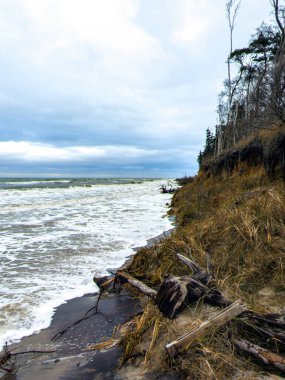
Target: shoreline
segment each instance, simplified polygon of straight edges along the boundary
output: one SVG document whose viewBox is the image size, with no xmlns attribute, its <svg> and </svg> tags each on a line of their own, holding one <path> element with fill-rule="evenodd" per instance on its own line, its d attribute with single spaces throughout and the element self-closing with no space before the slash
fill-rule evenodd
<svg viewBox="0 0 285 380">
<path fill-rule="evenodd" d="M 170 196 L 160 194 L 159 187 L 164 181 L 151 182 L 104 185 L 95 186 L 91 188 L 79 187 L 71 187 L 67 190 L 35 189 L 23 190 L 15 195 L 8 190 L 3 192 L 3 199 L 8 197 L 3 210 L 2 227 L 8 229 L 3 236 L 1 248 L 3 259 L 1 263 L 3 296 L 1 300 L 0 318 L 2 322 L 1 333 L 1 350 L 7 340 L 9 344 L 18 341 L 23 337 L 47 327 L 50 323 L 56 307 L 70 299 L 100 290 L 92 282 L 93 276 L 108 275 L 107 268 L 116 268 L 124 264 L 126 258 L 133 253 L 133 248 L 147 243 L 148 239 L 172 227 L 170 218 L 164 217 L 168 210 L 165 204 L 170 201 Z"/>
<path fill-rule="evenodd" d="M 55 379 L 82 379 L 86 380 L 101 379 L 113 379 L 122 353 L 120 347 L 115 347 L 107 352 L 97 351 L 86 351 L 87 344 L 93 344 L 106 337 L 111 336 L 114 328 L 118 325 L 125 322 L 131 315 L 141 310 L 140 303 L 125 292 L 119 294 L 103 294 L 99 304 L 99 313 L 73 327 L 55 342 L 51 342 L 51 338 L 57 333 L 84 316 L 85 312 L 94 306 L 98 296 L 98 292 L 90 293 L 68 300 L 56 308 L 49 326 L 28 336 L 21 338 L 20 342 L 11 344 L 7 347 L 12 350 L 19 346 L 20 351 L 29 350 L 51 350 L 56 349 L 56 353 L 48 354 L 28 354 L 18 357 L 17 363 L 20 367 L 16 374 L 12 375 L 8 374 L 0 378 L 12 380 L 35 380 L 39 378 L 43 380 Z M 129 265 L 138 251 L 142 248 L 150 248 L 161 242 L 172 234 L 176 230 L 176 226 L 163 232 L 155 237 L 148 239 L 146 246 L 133 248 L 134 253 L 127 257 L 123 265 L 117 269 L 123 269 Z"/>
<path fill-rule="evenodd" d="M 176 229 L 176 227 L 174 227 L 172 228 L 167 230 L 156 236 L 152 238 L 148 239 L 146 245 L 133 248 L 134 253 L 131 254 L 127 257 L 126 257 L 125 261 L 121 267 L 114 269 L 117 270 L 123 270 L 130 265 L 134 257 L 139 250 L 143 248 L 149 249 L 161 242 L 165 239 L 169 237 Z M 112 271 L 111 269 L 110 272 Z"/>
</svg>

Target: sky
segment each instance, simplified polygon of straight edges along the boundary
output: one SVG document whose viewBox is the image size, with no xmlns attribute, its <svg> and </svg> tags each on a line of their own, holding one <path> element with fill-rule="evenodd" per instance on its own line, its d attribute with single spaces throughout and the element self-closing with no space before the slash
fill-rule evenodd
<svg viewBox="0 0 285 380">
<path fill-rule="evenodd" d="M 172 178 L 195 174 L 197 170 L 197 155 L 203 147 L 206 127 L 214 128 L 216 121 L 217 98 L 227 74 L 226 61 L 229 48 L 229 37 L 224 0 L 0 0 L 0 177 L 24 177 L 41 176 L 64 177 L 164 177 Z M 234 35 L 234 48 L 243 47 L 261 21 L 272 20 L 270 0 L 242 0 Z"/>
</svg>

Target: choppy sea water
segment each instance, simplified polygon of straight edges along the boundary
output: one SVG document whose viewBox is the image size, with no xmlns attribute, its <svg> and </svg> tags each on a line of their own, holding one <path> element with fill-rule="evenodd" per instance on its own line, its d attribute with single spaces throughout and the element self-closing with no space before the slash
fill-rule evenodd
<svg viewBox="0 0 285 380">
<path fill-rule="evenodd" d="M 159 187 L 163 184 L 168 184 L 167 180 L 111 180 L 82 179 L 70 180 L 2 180 L 0 184 L 0 274 L 1 281 L 0 294 L 0 347 L 7 341 L 11 342 L 48 326 L 56 307 L 68 299 L 98 290 L 92 280 L 93 276 L 107 274 L 106 269 L 119 267 L 132 252 L 132 248 L 146 244 L 147 240 L 172 227 L 171 219 L 165 217 L 167 210 L 166 203 L 170 201 L 171 195 L 159 193 Z"/>
</svg>

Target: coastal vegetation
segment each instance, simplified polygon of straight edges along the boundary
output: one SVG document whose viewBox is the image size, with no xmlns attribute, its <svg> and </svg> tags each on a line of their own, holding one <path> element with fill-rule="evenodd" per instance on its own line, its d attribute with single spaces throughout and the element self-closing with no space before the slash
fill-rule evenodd
<svg viewBox="0 0 285 380">
<path fill-rule="evenodd" d="M 124 347 L 121 372 L 132 369 L 132 374 L 137 377 L 141 371 L 150 374 L 156 371 L 175 372 L 178 378 L 201 379 L 257 379 L 262 373 L 271 371 L 284 376 L 285 370 L 284 363 L 285 341 L 284 331 L 285 265 L 285 189 L 282 175 L 283 161 L 277 162 L 274 175 L 270 175 L 261 159 L 253 155 L 249 149 L 247 162 L 234 161 L 230 171 L 223 167 L 220 173 L 216 171 L 218 157 L 206 162 L 196 177 L 174 193 L 171 211 L 176 217 L 178 226 L 172 235 L 153 247 L 140 249 L 124 271 L 133 278 L 159 293 L 169 279 L 174 280 L 175 284 L 169 295 L 164 297 L 164 306 L 158 301 L 158 295 L 151 296 L 120 277 L 118 282 L 142 300 L 143 312 L 134 316 L 127 326 L 116 330 L 116 342 Z M 166 349 L 167 345 L 216 316 L 219 310 L 240 299 L 247 311 L 221 325 L 213 325 L 208 333 L 195 339 L 172 359 Z M 207 285 L 207 292 L 193 299 L 193 288 L 188 279 L 198 279 L 194 266 L 191 271 L 186 261 L 180 260 L 179 256 L 188 259 L 211 277 Z M 181 294 L 185 280 L 188 297 L 183 298 L 183 305 L 174 316 L 169 316 L 165 310 L 173 300 L 177 301 Z M 260 138 L 263 149 L 285 137 L 284 128 L 268 132 L 265 139 Z M 226 163 L 236 150 L 249 148 L 253 140 L 249 139 L 223 153 L 223 159 Z M 219 302 L 208 302 L 211 294 L 219 295 Z M 221 296 L 228 301 L 222 304 Z M 251 165 L 251 160 L 257 160 L 255 165 Z M 200 276 L 200 284 L 204 281 Z"/>
<path fill-rule="evenodd" d="M 204 150 L 199 153 L 198 160 L 200 165 L 209 158 L 215 157 L 253 134 L 277 128 L 285 122 L 285 29 L 284 6 L 280 5 L 278 0 L 271 0 L 273 15 L 276 22 L 263 22 L 252 35 L 247 46 L 243 46 L 237 49 L 233 49 L 234 26 L 237 21 L 240 3 L 235 0 L 228 0 L 226 4 L 227 16 L 230 32 L 230 50 L 227 58 L 228 76 L 224 83 L 224 88 L 219 95 L 217 108 L 218 122 L 213 133 L 209 128 L 206 132 L 206 140 Z"/>
<path fill-rule="evenodd" d="M 105 351 L 119 345 L 123 350 L 120 367 L 116 374 L 116 379 L 150 379 L 168 377 L 174 379 L 266 379 L 268 372 L 284 376 L 284 363 L 285 341 L 284 331 L 285 319 L 284 309 L 285 289 L 285 190 L 282 174 L 283 160 L 277 161 L 274 172 L 270 176 L 261 157 L 254 155 L 249 148 L 256 137 L 245 140 L 222 155 L 208 160 L 197 175 L 175 192 L 169 213 L 175 215 L 177 227 L 171 235 L 153 245 L 141 248 L 125 266 L 108 277 L 96 279 L 102 293 L 108 290 L 116 293 L 123 290 L 140 301 L 142 308 L 114 330 L 113 335 L 90 345 L 84 349 Z M 260 138 L 261 152 L 265 151 L 267 145 L 272 146 L 285 137 L 285 130 L 281 127 L 267 133 L 266 138 Z M 216 171 L 217 161 L 227 162 L 239 149 L 249 149 L 246 161 L 235 160 L 229 170 L 225 164 L 220 171 Z M 86 317 L 104 312 L 104 304 L 99 301 Z"/>
<path fill-rule="evenodd" d="M 155 378 L 155 374 L 163 372 L 180 379 L 270 379 L 285 376 L 285 304 L 285 186 L 285 59 L 284 10 L 277 0 L 271 0 L 276 24 L 263 24 L 257 28 L 246 47 L 234 50 L 232 46 L 233 33 L 240 3 L 233 1 L 227 1 L 227 16 L 230 28 L 231 49 L 228 59 L 228 75 L 224 90 L 219 97 L 218 113 L 219 121 L 213 134 L 209 128 L 206 132 L 206 143 L 198 158 L 200 169 L 195 177 L 183 177 L 177 181 L 181 187 L 174 194 L 169 213 L 175 216 L 177 227 L 169 237 L 151 247 L 141 248 L 122 272 L 115 274 L 116 286 L 123 287 L 141 300 L 143 310 L 124 325 L 116 330 L 112 339 L 125 350 L 117 378 Z M 90 349 L 104 348 L 109 345 L 108 340 L 94 345 Z M 237 76 L 232 76 L 232 64 L 237 65 Z M 269 373 L 276 373 L 273 378 Z"/>
</svg>

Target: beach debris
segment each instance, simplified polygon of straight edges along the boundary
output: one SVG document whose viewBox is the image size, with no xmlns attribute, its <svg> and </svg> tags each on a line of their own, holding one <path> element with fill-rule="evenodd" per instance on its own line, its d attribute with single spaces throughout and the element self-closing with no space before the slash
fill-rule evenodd
<svg viewBox="0 0 285 380">
<path fill-rule="evenodd" d="M 147 286 L 147 285 L 133 277 L 127 273 L 122 271 L 117 271 L 116 276 L 117 281 L 118 281 L 122 284 L 128 283 L 134 287 L 142 293 L 153 299 L 157 296 L 157 292 L 153 289 Z"/>
<path fill-rule="evenodd" d="M 95 306 L 86 312 L 85 316 L 66 329 L 56 335 L 53 340 L 57 339 L 61 336 L 71 327 L 75 325 L 97 313 L 100 298 L 105 291 L 118 290 L 128 284 L 149 299 L 144 311 L 134 315 L 122 325 L 116 328 L 112 337 L 108 339 L 89 346 L 87 350 L 107 350 L 117 345 L 121 344 L 127 347 L 121 363 L 137 355 L 135 348 L 143 335 L 152 326 L 153 331 L 149 350 L 144 355 L 146 361 L 155 346 L 161 326 L 166 326 L 183 311 L 193 304 L 199 302 L 208 304 L 223 308 L 223 310 L 204 322 L 198 321 L 199 325 L 182 336 L 164 346 L 169 357 L 173 358 L 177 355 L 190 349 L 193 343 L 200 345 L 201 354 L 207 354 L 207 347 L 200 344 L 205 339 L 209 339 L 212 334 L 223 334 L 229 346 L 232 350 L 244 355 L 249 355 L 266 367 L 267 371 L 273 368 L 285 374 L 285 359 L 281 355 L 285 350 L 285 316 L 274 314 L 267 314 L 261 315 L 247 309 L 241 300 L 233 301 L 229 299 L 216 287 L 213 275 L 210 271 L 211 265 L 209 254 L 206 258 L 207 269 L 202 268 L 193 258 L 190 250 L 187 257 L 179 253 L 177 255 L 178 260 L 188 268 L 190 275 L 180 276 L 167 275 L 157 290 L 151 288 L 142 281 L 127 273 L 127 269 L 115 271 L 111 276 L 93 279 L 101 289 Z M 227 325 L 226 331 L 220 328 Z M 92 315 L 87 315 L 92 311 Z"/>
<path fill-rule="evenodd" d="M 170 194 L 174 193 L 177 189 L 172 187 L 172 186 L 168 188 L 167 187 L 166 185 L 161 185 L 160 190 L 160 192 L 165 194 L 168 193 Z"/>
<path fill-rule="evenodd" d="M 202 299 L 207 303 L 221 307 L 229 306 L 232 302 L 225 297 L 222 292 L 214 287 L 207 287 L 213 279 L 213 275 L 209 272 L 203 269 L 193 260 L 179 253 L 177 255 L 178 259 L 188 267 L 192 273 L 192 276 L 174 277 L 176 276 L 167 276 L 160 286 L 156 299 L 156 304 L 165 317 L 172 319 L 179 313 L 192 303 Z"/>
<path fill-rule="evenodd" d="M 172 276 L 168 276 L 163 282 L 160 287 L 156 299 L 156 303 L 159 309 L 165 317 L 172 319 L 176 317 L 180 312 L 187 308 L 191 304 L 201 299 L 205 302 L 216 306 L 223 307 L 229 306 L 232 302 L 225 297 L 222 292 L 215 288 L 209 288 L 193 277 L 189 276 L 178 277 Z"/>
<path fill-rule="evenodd" d="M 100 290 L 97 298 L 95 306 L 86 311 L 86 312 L 83 317 L 76 321 L 72 324 L 56 334 L 52 337 L 51 341 L 55 341 L 60 338 L 71 328 L 86 320 L 95 315 L 100 313 L 101 314 L 98 310 L 99 303 L 102 296 L 105 291 L 109 288 L 112 283 L 114 288 L 116 280 L 117 279 L 113 276 L 105 276 L 103 277 L 94 277 L 93 280 L 96 283 Z M 91 315 L 87 315 L 92 311 L 94 312 L 90 314 Z M 108 321 L 110 322 L 109 318 Z"/>
<path fill-rule="evenodd" d="M 203 284 L 207 286 L 212 280 L 213 279 L 213 275 L 207 271 L 203 270 L 199 265 L 190 259 L 183 255 L 178 253 L 177 255 L 179 259 L 189 267 L 193 273 L 196 280 L 200 281 Z"/>
<path fill-rule="evenodd" d="M 270 366 L 274 367 L 279 371 L 285 374 L 285 357 L 263 348 L 246 340 L 239 340 L 237 339 L 233 341 L 236 347 L 236 348 L 244 353 L 248 354 L 256 359 L 260 362 L 265 366 Z"/>
<path fill-rule="evenodd" d="M 97 298 L 96 305 L 90 309 L 85 313 L 85 316 L 89 314 L 89 312 L 95 309 L 95 313 L 99 312 L 98 311 L 99 302 L 104 292 L 109 288 L 112 283 L 114 287 L 115 279 L 116 281 L 115 277 L 110 277 L 106 276 L 102 278 L 95 278 L 93 279 L 99 288 L 100 291 L 98 296 Z"/>
<path fill-rule="evenodd" d="M 224 325 L 234 318 L 242 313 L 247 310 L 247 307 L 243 304 L 241 300 L 237 300 L 225 309 L 217 314 L 212 318 L 207 321 L 201 323 L 198 327 L 174 341 L 166 345 L 166 350 L 169 356 L 173 357 L 182 351 L 187 349 L 191 344 L 195 340 L 200 338 L 208 334 L 215 328 Z"/>
<path fill-rule="evenodd" d="M 116 276 L 123 286 L 126 282 L 133 286 L 143 294 L 148 295 L 152 304 L 156 306 L 163 316 L 169 319 L 173 319 L 193 303 L 201 302 L 224 308 L 223 310 L 212 318 L 202 323 L 193 330 L 165 346 L 170 357 L 175 357 L 177 353 L 187 350 L 191 345 L 192 342 L 210 334 L 218 327 L 229 324 L 228 336 L 227 339 L 230 345 L 236 348 L 239 353 L 247 354 L 256 359 L 260 359 L 259 362 L 267 366 L 267 370 L 273 367 L 284 373 L 285 365 L 284 363 L 285 359 L 279 354 L 285 351 L 285 320 L 284 316 L 276 314 L 267 314 L 261 315 L 249 310 L 240 300 L 234 302 L 225 297 L 221 291 L 215 287 L 214 278 L 210 272 L 211 264 L 209 254 L 206 258 L 207 270 L 200 267 L 193 259 L 189 251 L 190 258 L 178 253 L 177 258 L 188 267 L 192 275 L 177 277 L 179 276 L 166 276 L 157 291 L 150 288 L 141 281 L 131 276 L 128 273 L 117 271 Z M 231 333 L 233 326 L 235 326 L 234 334 Z"/>
<path fill-rule="evenodd" d="M 3 348 L 3 354 L 0 354 L 0 370 L 1 370 L 8 373 L 12 373 L 16 372 L 17 369 L 15 365 L 15 361 L 12 359 L 15 357 L 26 354 L 35 354 L 33 353 L 40 354 L 48 354 L 56 352 L 56 350 L 32 350 L 16 352 L 10 351 L 8 348 L 7 341 L 5 345 Z M 19 346 L 14 349 L 17 349 L 21 346 Z"/>
</svg>

